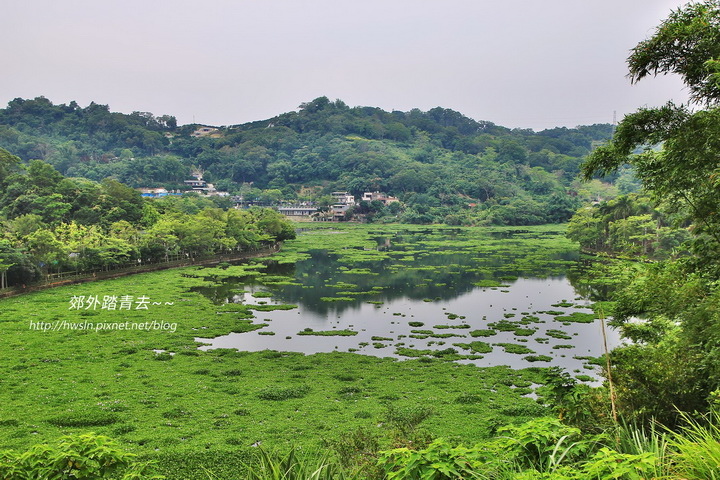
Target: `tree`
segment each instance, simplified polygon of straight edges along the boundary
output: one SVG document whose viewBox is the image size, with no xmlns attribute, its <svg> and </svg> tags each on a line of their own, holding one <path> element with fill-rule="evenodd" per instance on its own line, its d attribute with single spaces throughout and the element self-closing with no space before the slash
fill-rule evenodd
<svg viewBox="0 0 720 480">
<path fill-rule="evenodd" d="M 253 209 L 252 212 L 256 219 L 256 223 L 260 231 L 268 235 L 271 241 L 280 241 L 294 239 L 296 235 L 294 225 L 281 214 L 272 209 Z"/>
<path fill-rule="evenodd" d="M 52 231 L 45 229 L 38 229 L 26 237 L 24 242 L 30 253 L 38 265 L 45 270 L 49 270 L 49 266 L 62 260 L 67 259 L 67 255 L 61 242 L 59 242 Z"/>
<path fill-rule="evenodd" d="M 235 246 L 239 249 L 243 249 L 247 250 L 259 246 L 261 237 L 257 230 L 257 226 L 254 222 L 253 216 L 250 212 L 234 209 L 230 209 L 225 212 L 226 226 L 226 235 L 236 241 Z"/>
<path fill-rule="evenodd" d="M 653 220 L 651 215 L 630 216 L 613 222 L 610 227 L 610 237 L 611 247 L 633 253 L 638 253 L 647 254 L 651 243 L 656 237 L 657 223 Z"/>
<path fill-rule="evenodd" d="M 0 239 L 0 265 L 2 265 L 2 277 L 4 277 L 4 282 L 5 286 L 20 285 L 29 284 L 36 280 L 40 277 L 40 273 L 36 265 L 23 253 L 14 247 L 6 240 Z"/>
<path fill-rule="evenodd" d="M 717 346 L 720 341 L 720 312 L 717 307 L 720 297 L 720 154 L 720 0 L 705 0 L 674 11 L 656 30 L 652 36 L 635 47 L 628 60 L 631 81 L 636 82 L 650 75 L 673 73 L 680 75 L 691 94 L 693 106 L 668 103 L 662 107 L 641 109 L 621 120 L 610 143 L 592 152 L 583 168 L 585 178 L 614 172 L 626 164 L 632 165 L 645 190 L 677 211 L 686 210 L 693 224 L 695 256 L 649 265 L 636 265 L 624 269 L 614 296 L 614 320 L 635 343 L 613 351 L 613 373 L 620 409 L 631 416 L 672 424 L 685 412 L 709 411 L 720 386 L 720 359 Z M 649 232 L 656 225 L 651 215 L 631 211 L 616 203 L 617 216 L 609 231 L 614 242 L 629 244 L 645 252 L 652 245 L 661 244 L 660 230 L 654 235 Z M 644 322 L 634 322 L 632 317 L 643 317 Z"/>
<path fill-rule="evenodd" d="M 5 180 L 8 175 L 16 170 L 20 162 L 20 158 L 16 156 L 1 148 L 0 149 L 0 184 L 4 183 Z"/>
<path fill-rule="evenodd" d="M 716 0 L 708 0 L 688 5 L 673 12 L 656 30 L 653 36 L 641 42 L 633 49 L 628 61 L 631 81 L 636 82 L 650 75 L 673 73 L 680 75 L 690 91 L 693 99 L 696 103 L 715 104 L 720 98 L 720 84 L 717 77 L 717 63 L 720 58 L 720 3 Z"/>
<path fill-rule="evenodd" d="M 20 242 L 25 237 L 26 237 L 37 230 L 44 227 L 45 225 L 42 220 L 41 216 L 34 214 L 26 214 L 17 217 L 12 220 L 5 222 L 6 232 L 10 234 L 9 236 Z"/>
<path fill-rule="evenodd" d="M 32 160 L 27 169 L 27 173 L 30 184 L 30 191 L 40 195 L 44 195 L 53 192 L 55 187 L 63 178 L 62 174 L 56 170 L 53 166 L 40 160 Z"/>
<path fill-rule="evenodd" d="M 107 226 L 115 221 L 124 220 L 134 223 L 139 222 L 143 219 L 143 201 L 139 192 L 113 179 L 107 178 L 101 182 L 102 188 L 102 192 L 98 204 L 102 211 L 101 223 Z"/>
<path fill-rule="evenodd" d="M 658 27 L 654 35 L 636 46 L 628 60 L 631 81 L 636 82 L 650 75 L 673 73 L 679 74 L 690 91 L 693 103 L 705 108 L 695 111 L 688 106 L 669 103 L 659 108 L 644 108 L 625 117 L 620 123 L 610 143 L 593 151 L 583 168 L 585 178 L 614 172 L 627 163 L 632 165 L 643 184 L 656 198 L 668 200 L 679 207 L 687 207 L 695 223 L 696 233 L 706 234 L 712 240 L 716 251 L 720 242 L 720 169 L 717 160 L 720 156 L 720 77 L 718 68 L 720 56 L 720 1 L 707 0 L 675 11 Z"/>
<path fill-rule="evenodd" d="M 7 284 L 6 275 L 8 270 L 16 264 L 10 263 L 6 261 L 0 260 L 0 289 L 4 289 L 8 286 Z"/>
<path fill-rule="evenodd" d="M 579 243 L 583 248 L 598 249 L 602 248 L 604 238 L 602 234 L 603 230 L 602 223 L 602 219 L 595 215 L 595 210 L 591 207 L 584 207 L 576 212 L 574 216 L 570 219 L 567 229 L 567 235 L 570 239 Z"/>
</svg>

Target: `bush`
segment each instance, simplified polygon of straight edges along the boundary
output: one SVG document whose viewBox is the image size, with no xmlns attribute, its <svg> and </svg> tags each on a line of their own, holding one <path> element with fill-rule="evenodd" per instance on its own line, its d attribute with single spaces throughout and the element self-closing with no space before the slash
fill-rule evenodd
<svg viewBox="0 0 720 480">
<path fill-rule="evenodd" d="M 406 448 L 401 448 L 380 452 L 379 464 L 383 469 L 388 480 L 415 479 L 442 480 L 482 478 L 479 473 L 486 459 L 480 450 L 458 446 L 454 447 L 449 445 L 446 441 L 439 439 L 430 444 L 427 448 L 420 450 L 413 450 Z"/>
<path fill-rule="evenodd" d="M 400 407 L 389 404 L 385 413 L 385 417 L 386 421 L 397 429 L 401 435 L 406 437 L 416 429 L 423 421 L 432 416 L 434 412 L 432 408 L 419 405 L 415 405 Z"/>
<path fill-rule="evenodd" d="M 94 479 L 117 478 L 140 480 L 147 479 L 160 479 L 164 477 L 149 473 L 150 463 L 139 462 L 136 455 L 123 451 L 116 442 L 107 437 L 90 433 L 63 437 L 55 445 L 41 444 L 34 445 L 26 452 L 5 451 L 0 453 L 0 478 L 18 480 L 57 479 Z"/>
<path fill-rule="evenodd" d="M 47 420 L 49 424 L 59 427 L 68 427 L 77 428 L 99 426 L 106 426 L 118 422 L 118 417 L 112 413 L 95 409 L 78 412 L 74 411 L 70 411 L 60 416 L 54 417 Z"/>
<path fill-rule="evenodd" d="M 280 401 L 290 399 L 295 399 L 302 398 L 310 392 L 310 387 L 306 385 L 298 385 L 296 386 L 287 387 L 277 386 L 270 386 L 263 389 L 258 393 L 258 398 L 265 400 Z"/>
</svg>

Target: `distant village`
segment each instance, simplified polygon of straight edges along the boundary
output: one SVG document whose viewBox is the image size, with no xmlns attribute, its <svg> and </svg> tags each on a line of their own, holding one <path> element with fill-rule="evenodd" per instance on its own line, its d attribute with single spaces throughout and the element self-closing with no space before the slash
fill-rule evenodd
<svg viewBox="0 0 720 480">
<path fill-rule="evenodd" d="M 358 204 L 355 197 L 350 192 L 331 192 L 334 202 L 329 208 L 320 208 L 307 201 L 296 205 L 269 205 L 287 217 L 299 220 L 332 221 L 343 221 L 347 218 L 346 214 L 350 208 Z M 217 190 L 214 185 L 205 181 L 201 170 L 195 169 L 190 176 L 194 178 L 183 181 L 187 188 L 182 190 L 168 190 L 164 188 L 138 188 L 143 198 L 160 198 L 168 196 L 180 196 L 186 193 L 191 192 L 204 196 L 209 196 L 229 197 L 236 209 L 248 208 L 257 204 L 251 199 L 246 199 L 239 195 L 231 195 L 227 192 Z M 365 192 L 360 200 L 369 203 L 377 200 L 385 206 L 399 200 L 395 197 L 377 191 L 375 192 Z"/>
</svg>

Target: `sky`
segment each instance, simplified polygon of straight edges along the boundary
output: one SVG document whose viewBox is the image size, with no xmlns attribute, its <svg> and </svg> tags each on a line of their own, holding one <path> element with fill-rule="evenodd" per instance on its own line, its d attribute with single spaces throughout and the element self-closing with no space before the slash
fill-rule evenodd
<svg viewBox="0 0 720 480">
<path fill-rule="evenodd" d="M 647 78 L 632 86 L 627 78 L 626 59 L 631 48 L 650 35 L 669 12 L 687 3 L 680 0 L 220 0 L 206 2 L 181 0 L 0 0 L 4 20 L 0 35 L 0 107 L 15 98 L 44 96 L 56 104 L 75 101 L 83 107 L 94 101 L 126 114 L 136 111 L 175 115 L 179 124 L 231 125 L 270 118 L 321 96 L 342 100 L 350 106 L 370 106 L 403 111 L 440 107 L 454 109 L 471 118 L 513 128 L 539 129 L 613 122 L 640 107 L 687 101 L 687 93 L 678 77 Z"/>
</svg>

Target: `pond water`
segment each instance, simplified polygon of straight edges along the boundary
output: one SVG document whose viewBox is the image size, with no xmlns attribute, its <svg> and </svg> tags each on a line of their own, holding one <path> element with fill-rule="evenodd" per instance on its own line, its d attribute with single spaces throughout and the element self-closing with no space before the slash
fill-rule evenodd
<svg viewBox="0 0 720 480">
<path fill-rule="evenodd" d="M 516 368 L 532 366 L 559 366 L 578 375 L 594 375 L 598 368 L 587 360 L 603 354 L 603 336 L 599 319 L 594 318 L 586 286 L 573 286 L 572 274 L 579 261 L 577 247 L 564 239 L 561 231 L 488 231 L 453 229 L 432 229 L 384 233 L 368 230 L 362 232 L 304 232 L 299 239 L 304 257 L 291 264 L 268 260 L 258 276 L 220 279 L 214 286 L 195 289 L 218 303 L 233 302 L 266 308 L 271 305 L 298 305 L 293 309 L 256 312 L 256 322 L 267 325 L 253 332 L 235 333 L 211 339 L 197 338 L 206 345 L 200 348 L 234 348 L 245 351 L 274 350 L 310 353 L 340 351 L 403 359 L 420 356 L 432 356 L 480 366 L 507 365 Z M 617 331 L 606 329 L 610 348 L 620 343 Z"/>
</svg>

